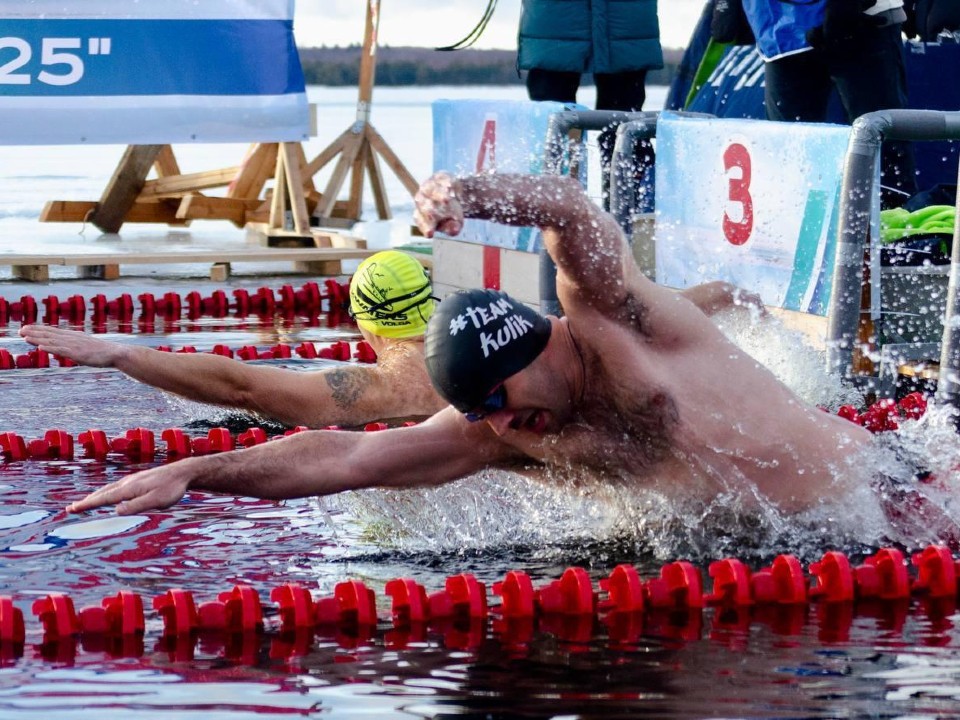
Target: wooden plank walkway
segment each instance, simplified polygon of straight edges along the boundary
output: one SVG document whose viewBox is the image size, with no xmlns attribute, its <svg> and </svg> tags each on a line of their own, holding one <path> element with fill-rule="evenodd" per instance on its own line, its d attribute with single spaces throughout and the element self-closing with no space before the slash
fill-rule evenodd
<svg viewBox="0 0 960 720">
<path fill-rule="evenodd" d="M 179 252 L 126 252 L 119 250 L 107 254 L 81 253 L 28 254 L 0 253 L 0 265 L 12 266 L 14 278 L 32 282 L 48 282 L 50 266 L 76 266 L 80 277 L 94 279 L 117 279 L 120 275 L 120 267 L 124 265 L 167 264 L 211 264 L 211 280 L 222 281 L 229 276 L 232 263 L 263 263 L 292 262 L 295 272 L 313 275 L 334 276 L 342 274 L 341 260 L 366 258 L 374 252 L 363 247 L 283 248 L 264 247 L 248 249 L 203 250 Z"/>
</svg>

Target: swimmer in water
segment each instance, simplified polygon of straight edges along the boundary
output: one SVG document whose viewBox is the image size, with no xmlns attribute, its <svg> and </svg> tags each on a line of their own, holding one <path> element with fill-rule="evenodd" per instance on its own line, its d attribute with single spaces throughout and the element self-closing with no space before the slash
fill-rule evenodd
<svg viewBox="0 0 960 720">
<path fill-rule="evenodd" d="M 249 363 L 206 353 L 190 354 L 170 353 L 103 340 L 80 332 L 42 325 L 27 325 L 19 331 L 25 340 L 48 352 L 65 356 L 83 365 L 116 368 L 139 381 L 192 400 L 247 411 L 293 426 L 361 425 L 376 420 L 430 416 L 447 405 L 433 389 L 423 363 L 423 334 L 436 304 L 430 280 L 421 264 L 413 256 L 391 249 L 373 255 L 361 262 L 350 285 L 350 310 L 364 338 L 377 353 L 377 365 L 342 365 L 309 373 Z"/>
<path fill-rule="evenodd" d="M 183 460 L 131 475 L 98 490 L 67 507 L 72 513 L 114 504 L 121 515 L 170 506 L 192 489 L 277 499 L 322 495 L 363 488 L 438 485 L 493 466 L 540 474 L 544 469 L 619 482 L 685 484 L 718 495 L 724 478 L 734 477 L 787 512 L 809 509 L 825 494 L 833 492 L 850 456 L 870 444 L 867 430 L 808 405 L 724 335 L 692 301 L 643 277 L 614 218 L 596 206 L 575 180 L 559 176 L 485 175 L 458 179 L 441 172 L 424 183 L 417 194 L 415 218 L 424 235 L 461 233 L 465 218 L 480 218 L 517 226 L 538 226 L 558 269 L 557 292 L 565 317 L 543 317 L 498 290 L 457 292 L 443 301 L 427 325 L 425 363 L 436 390 L 450 405 L 419 425 L 374 433 L 306 432 L 239 452 Z"/>
</svg>

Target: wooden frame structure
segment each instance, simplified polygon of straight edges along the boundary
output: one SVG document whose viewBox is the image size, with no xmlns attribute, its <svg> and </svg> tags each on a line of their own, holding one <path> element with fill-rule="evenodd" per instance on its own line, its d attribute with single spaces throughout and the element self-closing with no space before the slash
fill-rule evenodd
<svg viewBox="0 0 960 720">
<path fill-rule="evenodd" d="M 361 56 L 356 122 L 306 165 L 305 173 L 311 177 L 338 156 L 340 156 L 314 215 L 322 219 L 330 219 L 335 207 L 335 200 L 348 175 L 351 176 L 350 191 L 345 210 L 347 218 L 360 217 L 364 177 L 367 171 L 370 176 L 370 183 L 380 219 L 389 219 L 391 215 L 379 162 L 381 157 L 412 196 L 419 189 L 417 182 L 370 122 L 376 63 L 377 35 L 379 20 L 379 0 L 367 0 L 364 39 Z"/>
<path fill-rule="evenodd" d="M 184 226 L 201 219 L 227 220 L 240 227 L 250 224 L 262 225 L 268 245 L 312 245 L 331 248 L 334 231 L 312 229 L 311 218 L 318 218 L 320 226 L 344 225 L 361 218 L 364 177 L 368 172 L 379 219 L 392 217 L 379 163 L 382 158 L 412 196 L 419 185 L 393 151 L 369 122 L 375 73 L 380 0 L 367 0 L 364 39 L 361 58 L 356 122 L 308 163 L 301 143 L 291 142 L 253 144 L 240 166 L 183 175 L 170 145 L 129 145 L 99 201 L 49 201 L 39 217 L 42 222 L 90 222 L 106 233 L 117 233 L 125 222 L 142 222 Z M 336 158 L 337 163 L 323 193 L 317 191 L 312 177 Z M 336 198 L 350 175 L 349 197 L 344 202 Z M 226 186 L 225 196 L 208 196 L 203 191 Z M 273 189 L 264 194 L 264 187 L 272 178 Z M 148 180 L 151 169 L 157 177 Z"/>
</svg>

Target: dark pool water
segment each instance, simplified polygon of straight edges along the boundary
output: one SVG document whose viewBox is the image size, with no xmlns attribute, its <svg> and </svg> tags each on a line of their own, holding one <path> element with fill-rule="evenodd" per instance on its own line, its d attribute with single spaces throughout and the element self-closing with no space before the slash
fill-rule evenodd
<svg viewBox="0 0 960 720">
<path fill-rule="evenodd" d="M 431 592 L 442 588 L 446 577 L 469 571 L 489 586 L 513 569 L 525 570 L 537 586 L 555 579 L 571 564 L 586 567 L 595 583 L 621 562 L 635 565 L 644 579 L 656 575 L 662 562 L 636 544 L 609 538 L 571 542 L 568 535 L 538 535 L 536 542 L 449 541 L 439 548 L 425 543 L 382 541 L 385 529 L 350 513 L 350 505 L 305 500 L 282 503 L 194 494 L 169 511 L 118 519 L 107 510 L 70 518 L 60 511 L 67 502 L 140 466 L 113 455 L 108 460 L 32 461 L 0 465 L 0 595 L 10 596 L 26 616 L 27 638 L 23 647 L 0 646 L 0 718 L 248 718 L 268 716 L 435 717 L 869 718 L 960 717 L 960 619 L 953 601 L 936 603 L 917 597 L 903 603 L 808 605 L 792 609 L 676 611 L 633 616 L 544 619 L 529 624 L 459 619 L 404 633 L 393 627 L 384 584 L 394 577 L 413 577 Z M 146 604 L 171 588 L 183 588 L 205 602 L 241 583 L 255 587 L 268 608 L 270 590 L 286 583 L 301 582 L 321 598 L 346 579 L 360 579 L 376 592 L 380 621 L 376 628 L 330 628 L 306 635 L 281 635 L 277 614 L 268 609 L 265 633 L 230 637 L 214 634 L 170 641 L 158 616 L 149 609 L 143 642 L 92 637 L 46 642 L 30 605 L 51 592 L 68 593 L 79 609 L 125 589 L 141 593 Z M 224 412 L 161 394 L 109 370 L 51 369 L 0 373 L 0 429 L 33 438 L 56 426 L 74 434 L 95 426 L 114 436 L 131 427 L 211 427 L 224 420 Z M 123 341 L 151 344 L 236 345 L 340 339 L 340 330 L 295 325 L 284 327 L 201 327 L 191 334 L 128 334 Z M 0 344 L 14 352 L 26 352 L 10 326 Z M 322 362 L 291 361 L 284 364 L 300 371 L 322 367 Z M 705 571 L 711 556 L 689 558 Z M 401 522 L 403 509 L 380 523 Z"/>
</svg>

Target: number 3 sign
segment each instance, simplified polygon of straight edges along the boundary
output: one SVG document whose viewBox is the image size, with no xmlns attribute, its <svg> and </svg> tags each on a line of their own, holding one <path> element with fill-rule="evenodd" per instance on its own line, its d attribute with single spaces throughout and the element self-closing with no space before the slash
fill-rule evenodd
<svg viewBox="0 0 960 720">
<path fill-rule="evenodd" d="M 656 257 L 658 282 L 680 288 L 711 280 L 723 279 L 759 293 L 766 304 L 822 314 L 829 291 L 834 245 L 836 203 L 849 132 L 847 126 L 691 117 L 665 112 L 658 118 L 656 184 Z"/>
<path fill-rule="evenodd" d="M 736 221 L 731 218 L 729 209 L 723 214 L 723 235 L 732 245 L 742 245 L 749 240 L 753 229 L 753 201 L 750 194 L 751 172 L 751 161 L 749 152 L 745 146 L 739 143 L 731 143 L 723 154 L 724 167 L 729 181 L 729 202 L 740 206 L 740 220 Z"/>
</svg>

